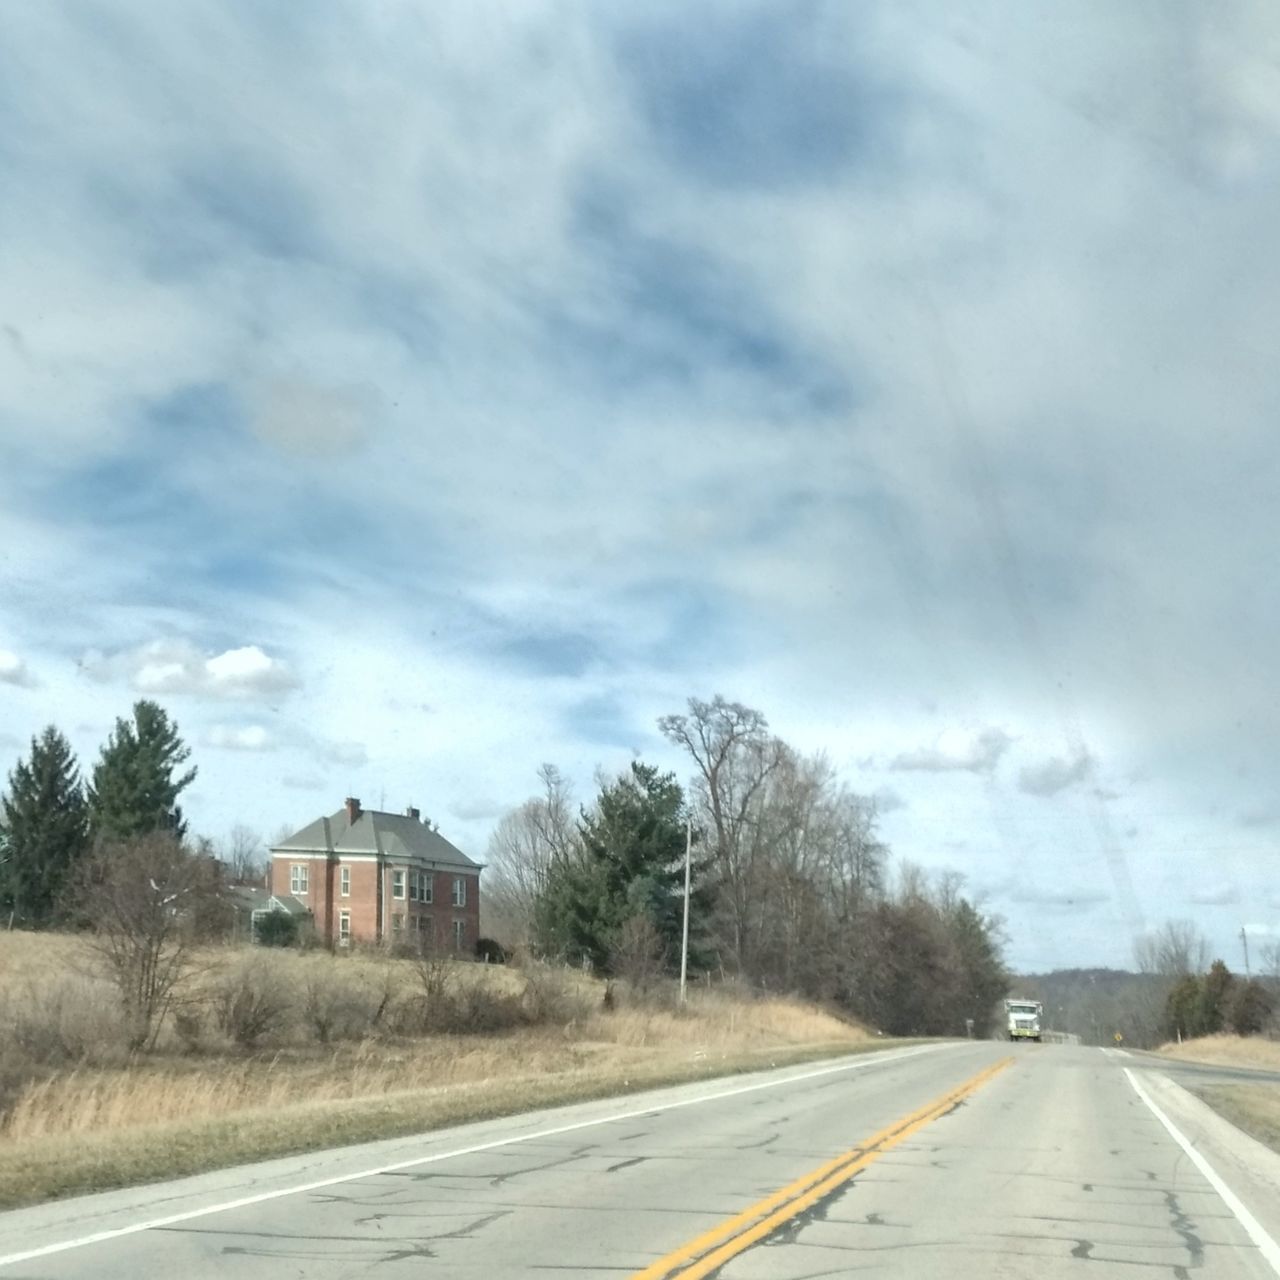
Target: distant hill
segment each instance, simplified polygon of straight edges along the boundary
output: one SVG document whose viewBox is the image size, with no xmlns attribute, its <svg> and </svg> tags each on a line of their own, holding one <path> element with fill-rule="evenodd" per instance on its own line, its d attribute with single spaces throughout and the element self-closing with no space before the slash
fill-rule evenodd
<svg viewBox="0 0 1280 1280">
<path fill-rule="evenodd" d="M 1083 968 L 1014 976 L 1010 994 L 1039 999 L 1044 1005 L 1044 1028 L 1076 1034 L 1084 1044 L 1114 1044 L 1118 1032 L 1125 1043 L 1137 1047 L 1154 1047 L 1161 1042 L 1160 1022 L 1170 981 L 1165 977 L 1107 968 Z"/>
</svg>

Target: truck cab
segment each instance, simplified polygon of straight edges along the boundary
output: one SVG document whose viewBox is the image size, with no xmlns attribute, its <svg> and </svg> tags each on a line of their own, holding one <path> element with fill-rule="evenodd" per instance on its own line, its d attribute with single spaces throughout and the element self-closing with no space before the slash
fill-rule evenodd
<svg viewBox="0 0 1280 1280">
<path fill-rule="evenodd" d="M 1023 999 L 1008 999 L 1004 1001 L 1005 1007 L 1008 1038 L 1012 1040 L 1031 1040 L 1037 1043 L 1041 1041 L 1041 1021 L 1044 1008 L 1040 1002 Z"/>
</svg>

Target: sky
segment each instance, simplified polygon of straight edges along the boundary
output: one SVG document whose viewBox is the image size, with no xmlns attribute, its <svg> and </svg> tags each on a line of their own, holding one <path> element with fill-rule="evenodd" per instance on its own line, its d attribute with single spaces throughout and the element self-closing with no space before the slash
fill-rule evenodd
<svg viewBox="0 0 1280 1280">
<path fill-rule="evenodd" d="M 1133 932 L 1173 917 L 1195 920 L 1234 968 L 1244 926 L 1257 946 L 1280 937 L 1280 685 L 1277 681 L 1280 413 L 1280 15 L 1262 3 L 916 4 L 441 3 L 436 0 L 188 0 L 49 1 L 0 15 L 0 761 L 7 771 L 46 722 L 60 725 L 86 765 L 137 697 L 155 697 L 177 721 L 200 772 L 184 799 L 192 829 L 221 840 L 239 823 L 271 837 L 359 796 L 368 808 L 417 805 L 478 859 L 496 819 L 536 790 L 538 765 L 555 761 L 587 799 L 595 776 L 639 757 L 690 774 L 656 730 L 656 717 L 718 693 L 760 709 L 792 745 L 827 754 L 853 789 L 876 797 L 895 857 L 964 874 L 971 893 L 1006 920 L 1010 961 L 1021 970 L 1130 962 Z"/>
</svg>

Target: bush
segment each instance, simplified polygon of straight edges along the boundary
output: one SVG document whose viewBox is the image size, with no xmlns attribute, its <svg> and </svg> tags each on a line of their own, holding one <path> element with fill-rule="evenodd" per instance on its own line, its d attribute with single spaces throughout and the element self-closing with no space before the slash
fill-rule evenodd
<svg viewBox="0 0 1280 1280">
<path fill-rule="evenodd" d="M 295 946 L 299 939 L 299 928 L 297 920 L 292 916 L 282 911 L 273 911 L 258 920 L 255 932 L 255 941 L 261 946 L 282 948 Z"/>
<path fill-rule="evenodd" d="M 505 964 L 507 960 L 507 953 L 504 947 L 493 938 L 477 938 L 475 949 L 475 958 L 483 963 L 500 964 Z"/>
<path fill-rule="evenodd" d="M 1236 1035 L 1247 1036 L 1258 1034 L 1264 1029 L 1272 1011 L 1272 999 L 1266 987 L 1258 980 L 1254 979 L 1236 985 L 1231 994 L 1227 1010 L 1227 1024 Z"/>
<path fill-rule="evenodd" d="M 357 976 L 340 960 L 327 956 L 318 956 L 309 962 L 302 983 L 302 1017 L 320 1043 L 327 1044 L 335 1040 L 360 1038 L 373 1028 L 383 1006 L 383 992 L 360 982 Z"/>
<path fill-rule="evenodd" d="M 265 1038 L 285 1032 L 292 1018 L 296 1004 L 296 992 L 277 966 L 261 956 L 252 956 L 235 965 L 218 983 L 215 998 L 216 1021 L 218 1028 L 239 1046 L 246 1049 L 255 1047 Z"/>
</svg>

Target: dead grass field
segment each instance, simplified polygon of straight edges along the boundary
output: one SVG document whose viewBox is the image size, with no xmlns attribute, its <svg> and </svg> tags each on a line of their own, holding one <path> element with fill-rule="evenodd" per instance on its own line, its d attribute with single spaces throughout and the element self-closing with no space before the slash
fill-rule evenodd
<svg viewBox="0 0 1280 1280">
<path fill-rule="evenodd" d="M 456 963 L 436 967 L 425 977 L 417 963 L 378 956 L 221 949 L 203 954 L 154 1053 L 130 1057 L 121 1047 L 110 986 L 92 973 L 92 958 L 82 940 L 51 935 L 0 934 L 0 1019 L 15 1029 L 4 1052 L 6 1088 L 0 1119 L 0 1205 L 11 1206 L 314 1149 L 395 1135 L 654 1086 L 884 1046 L 862 1028 L 803 1003 L 724 990 L 694 990 L 685 1009 L 670 1005 L 668 992 L 642 1002 L 619 991 L 616 1008 L 604 1008 L 604 985 L 581 974 Z M 245 1008 L 258 1009 L 266 1000 L 265 1031 L 250 1043 L 239 1043 Z M 469 1027 L 493 1023 L 494 1030 L 476 1034 Z M 422 1020 L 429 1005 L 442 1015 Z"/>
<path fill-rule="evenodd" d="M 1280 1042 L 1259 1037 L 1242 1037 L 1231 1035 L 1215 1035 L 1186 1041 L 1181 1044 L 1167 1043 L 1157 1051 L 1162 1055 L 1182 1060 L 1221 1066 L 1253 1067 L 1280 1070 Z"/>
<path fill-rule="evenodd" d="M 1244 1085 L 1206 1085 L 1193 1090 L 1204 1101 L 1232 1123 L 1280 1154 L 1280 1085 L 1272 1084 Z"/>
<path fill-rule="evenodd" d="M 1280 1153 L 1280 1084 L 1265 1082 L 1254 1084 L 1219 1084 L 1196 1086 L 1192 1091 L 1236 1126 Z M 1280 1042 L 1259 1037 L 1240 1037 L 1232 1035 L 1215 1035 L 1162 1046 L 1159 1051 L 1164 1056 L 1180 1060 L 1219 1066 L 1280 1070 Z"/>
</svg>

